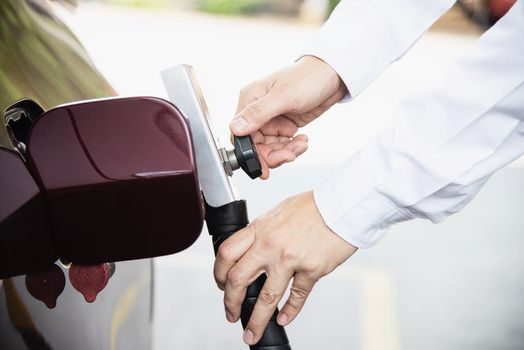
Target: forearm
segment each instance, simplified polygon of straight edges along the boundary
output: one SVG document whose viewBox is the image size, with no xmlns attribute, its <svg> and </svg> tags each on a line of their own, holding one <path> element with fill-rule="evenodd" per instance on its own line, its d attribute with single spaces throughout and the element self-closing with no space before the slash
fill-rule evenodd
<svg viewBox="0 0 524 350">
<path fill-rule="evenodd" d="M 520 0 L 508 15 L 478 41 L 476 47 L 454 66 L 443 83 L 435 89 L 417 95 L 403 102 L 395 112 L 394 125 L 377 135 L 361 150 L 343 165 L 326 183 L 315 190 L 315 200 L 324 219 L 331 229 L 356 247 L 366 247 L 374 244 L 382 237 L 390 225 L 416 217 L 426 218 L 438 222 L 462 208 L 476 193 L 492 173 L 524 153 L 524 15 L 524 1 Z"/>
</svg>

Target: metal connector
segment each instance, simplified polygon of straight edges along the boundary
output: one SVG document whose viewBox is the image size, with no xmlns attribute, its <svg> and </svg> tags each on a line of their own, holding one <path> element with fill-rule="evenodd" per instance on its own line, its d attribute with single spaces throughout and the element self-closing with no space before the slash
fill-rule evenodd
<svg viewBox="0 0 524 350">
<path fill-rule="evenodd" d="M 221 157 L 224 169 L 228 175 L 228 176 L 232 176 L 234 171 L 240 168 L 235 152 L 235 149 L 230 149 L 222 148 L 218 151 L 220 152 L 220 157 Z"/>
</svg>

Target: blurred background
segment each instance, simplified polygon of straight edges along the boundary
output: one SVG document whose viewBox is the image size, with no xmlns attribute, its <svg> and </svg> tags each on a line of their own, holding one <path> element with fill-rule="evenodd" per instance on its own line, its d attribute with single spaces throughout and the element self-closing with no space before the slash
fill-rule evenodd
<svg viewBox="0 0 524 350">
<path fill-rule="evenodd" d="M 524 225 L 521 220 L 524 209 L 524 169 L 520 160 L 494 176 L 477 197 L 462 213 L 437 226 L 427 222 L 417 221 L 397 225 L 377 247 L 360 251 L 331 275 L 320 281 L 299 317 L 287 329 L 294 349 L 425 350 L 524 349 Z M 184 62 L 194 66 L 209 107 L 215 129 L 224 143 L 229 142 L 228 123 L 235 112 L 238 92 L 243 86 L 289 64 L 308 51 L 308 42 L 338 1 L 330 0 L 93 0 L 89 1 L 50 3 L 54 11 L 80 40 L 100 74 L 92 69 L 89 77 L 81 76 L 85 70 L 79 69 L 71 76 L 55 78 L 59 83 L 90 96 L 122 95 L 150 95 L 166 97 L 159 75 L 160 70 Z M 236 175 L 240 191 L 248 201 L 252 219 L 288 196 L 312 189 L 323 181 L 373 134 L 391 123 L 391 111 L 400 100 L 411 93 L 438 83 L 452 62 L 473 46 L 476 40 L 507 8 L 509 1 L 462 1 L 436 23 L 401 61 L 393 65 L 354 102 L 337 105 L 303 131 L 310 137 L 310 149 L 292 165 L 275 170 L 268 181 L 252 181 L 242 174 Z M 154 349 L 242 349 L 240 324 L 227 324 L 222 305 L 222 295 L 215 286 L 212 275 L 213 257 L 210 237 L 204 232 L 194 246 L 178 255 L 156 259 Z M 11 74 L 24 74 L 26 68 L 12 63 L 14 68 L 0 72 L 0 102 L 2 109 L 23 90 L 5 83 Z M 78 93 L 48 101 L 49 106 L 75 99 Z M 0 63 L 13 52 L 7 47 L 0 47 Z M 35 43 L 36 59 L 42 60 Z M 101 76 L 105 77 L 112 87 L 104 83 Z M 70 61 L 81 54 L 72 54 Z"/>
</svg>

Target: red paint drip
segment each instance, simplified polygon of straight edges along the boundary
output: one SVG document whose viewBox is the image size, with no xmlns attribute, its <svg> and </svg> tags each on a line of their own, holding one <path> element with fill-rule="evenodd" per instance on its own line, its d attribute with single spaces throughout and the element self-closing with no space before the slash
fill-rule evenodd
<svg viewBox="0 0 524 350">
<path fill-rule="evenodd" d="M 110 277 L 110 268 L 108 264 L 102 263 L 104 264 L 88 265 L 84 265 L 72 264 L 69 270 L 69 279 L 74 288 L 82 294 L 87 302 L 91 303 L 95 301 L 97 296 L 106 286 Z"/>
<path fill-rule="evenodd" d="M 41 301 L 50 309 L 56 308 L 57 300 L 63 291 L 65 286 L 65 276 L 61 268 L 56 265 L 52 265 L 49 269 L 39 273 L 35 273 L 26 275 L 25 280 L 26 287 L 29 293 L 35 298 Z"/>
</svg>

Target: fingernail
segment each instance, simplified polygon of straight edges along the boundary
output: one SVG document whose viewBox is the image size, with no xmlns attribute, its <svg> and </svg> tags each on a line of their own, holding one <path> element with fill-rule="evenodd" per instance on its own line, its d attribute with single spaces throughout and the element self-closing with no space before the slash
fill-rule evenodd
<svg viewBox="0 0 524 350">
<path fill-rule="evenodd" d="M 234 322 L 234 318 L 232 314 L 228 311 L 226 311 L 226 317 L 228 321 L 232 323 Z"/>
<path fill-rule="evenodd" d="M 254 341 L 254 334 L 250 329 L 246 329 L 244 333 L 244 335 L 243 339 L 246 344 L 251 345 Z"/>
<path fill-rule="evenodd" d="M 240 117 L 237 117 L 230 122 L 230 127 L 232 132 L 239 132 L 245 129 L 248 125 L 248 123 L 243 117 L 239 116 Z"/>
<path fill-rule="evenodd" d="M 280 313 L 277 317 L 277 323 L 280 325 L 286 325 L 287 323 L 289 318 L 288 317 L 285 313 Z"/>
</svg>

